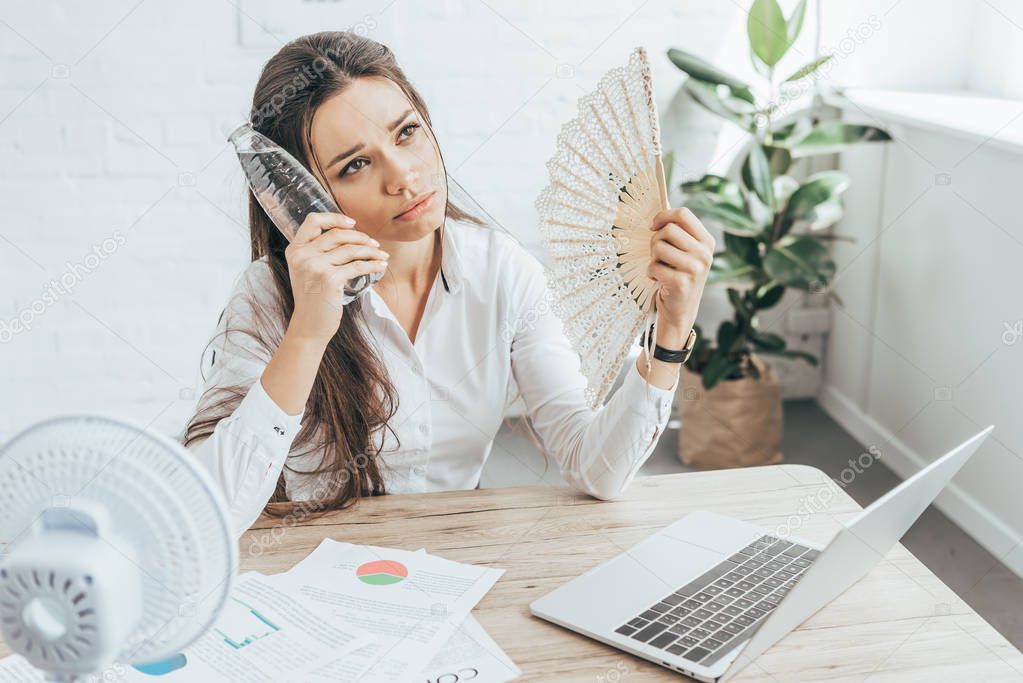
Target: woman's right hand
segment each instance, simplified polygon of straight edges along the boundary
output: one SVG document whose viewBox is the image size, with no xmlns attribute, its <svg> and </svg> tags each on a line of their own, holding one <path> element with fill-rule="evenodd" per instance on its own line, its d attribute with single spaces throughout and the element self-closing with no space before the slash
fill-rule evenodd
<svg viewBox="0 0 1023 683">
<path fill-rule="evenodd" d="M 342 303 L 345 285 L 351 278 L 386 270 L 389 254 L 378 248 L 379 243 L 367 235 L 354 229 L 355 221 L 340 213 L 315 213 L 309 213 L 284 253 L 288 264 L 295 307 L 289 326 L 289 332 L 325 345 L 338 330 L 344 309 Z"/>
</svg>

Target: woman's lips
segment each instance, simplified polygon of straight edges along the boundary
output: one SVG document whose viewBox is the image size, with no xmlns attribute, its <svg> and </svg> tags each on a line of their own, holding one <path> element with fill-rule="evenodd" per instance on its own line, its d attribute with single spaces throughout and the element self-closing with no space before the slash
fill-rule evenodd
<svg viewBox="0 0 1023 683">
<path fill-rule="evenodd" d="M 398 220 L 406 221 L 413 220 L 421 216 L 429 208 L 436 193 L 434 190 L 421 201 L 411 208 L 395 217 Z"/>
</svg>

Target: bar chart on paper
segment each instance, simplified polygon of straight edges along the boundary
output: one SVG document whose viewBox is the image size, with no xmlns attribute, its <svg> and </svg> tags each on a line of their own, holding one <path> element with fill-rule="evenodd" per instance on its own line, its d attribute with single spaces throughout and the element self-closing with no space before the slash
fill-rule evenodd
<svg viewBox="0 0 1023 683">
<path fill-rule="evenodd" d="M 236 649 L 240 649 L 281 629 L 256 609 L 239 600 L 233 598 L 228 601 L 215 629 L 227 644 Z"/>
</svg>

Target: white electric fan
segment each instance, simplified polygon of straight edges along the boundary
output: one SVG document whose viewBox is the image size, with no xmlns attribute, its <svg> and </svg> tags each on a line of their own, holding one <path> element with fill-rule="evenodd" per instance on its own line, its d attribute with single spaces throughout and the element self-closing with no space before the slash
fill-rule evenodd
<svg viewBox="0 0 1023 683">
<path fill-rule="evenodd" d="M 209 629 L 225 603 L 238 570 L 237 542 L 232 534 L 226 506 L 215 484 L 180 444 L 128 422 L 100 416 L 80 415 L 48 419 L 18 434 L 0 450 L 0 542 L 6 545 L 0 565 L 0 633 L 8 646 L 55 681 L 79 681 L 116 663 L 142 665 L 178 653 Z"/>
</svg>

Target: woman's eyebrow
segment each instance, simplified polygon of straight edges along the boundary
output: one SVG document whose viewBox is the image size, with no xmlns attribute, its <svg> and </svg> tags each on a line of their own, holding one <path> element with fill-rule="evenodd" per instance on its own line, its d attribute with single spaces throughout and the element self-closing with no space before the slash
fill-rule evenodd
<svg viewBox="0 0 1023 683">
<path fill-rule="evenodd" d="M 339 162 L 361 150 L 365 147 L 365 143 L 360 143 L 347 150 L 338 154 L 326 165 L 327 170 Z M 389 131 L 393 132 L 413 110 L 410 108 L 405 111 L 389 125 Z"/>
</svg>

